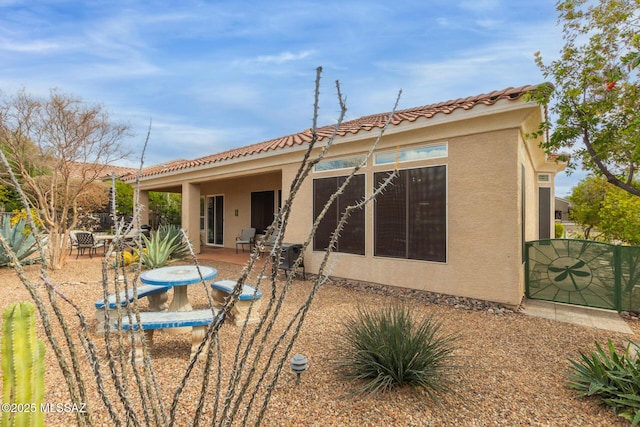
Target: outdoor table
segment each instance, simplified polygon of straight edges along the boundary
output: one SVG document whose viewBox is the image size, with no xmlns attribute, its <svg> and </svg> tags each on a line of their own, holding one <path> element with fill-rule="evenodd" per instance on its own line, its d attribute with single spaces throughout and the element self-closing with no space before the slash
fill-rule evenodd
<svg viewBox="0 0 640 427">
<path fill-rule="evenodd" d="M 116 236 L 112 234 L 94 234 L 94 239 L 97 241 L 104 241 L 105 245 L 109 245 L 114 239 L 115 241 Z M 132 240 L 136 238 L 139 234 L 140 233 L 131 233 L 131 232 L 126 235 L 122 235 L 119 237 L 123 240 Z"/>
<path fill-rule="evenodd" d="M 217 269 L 205 266 L 186 265 L 184 266 L 176 266 L 162 267 L 146 271 L 140 275 L 140 281 L 145 284 L 148 284 L 173 287 L 174 293 L 172 301 L 169 307 L 169 311 L 185 311 L 192 310 L 187 294 L 187 285 L 201 283 L 203 279 L 208 282 L 217 276 Z M 199 267 L 200 273 L 198 272 Z"/>
</svg>

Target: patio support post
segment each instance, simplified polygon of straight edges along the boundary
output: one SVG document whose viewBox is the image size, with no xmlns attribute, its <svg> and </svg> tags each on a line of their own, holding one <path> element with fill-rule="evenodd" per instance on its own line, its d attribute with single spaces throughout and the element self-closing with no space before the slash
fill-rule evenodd
<svg viewBox="0 0 640 427">
<path fill-rule="evenodd" d="M 200 184 L 184 183 L 182 186 L 182 228 L 186 231 L 188 236 L 192 243 L 193 249 L 196 254 L 200 253 Z"/>
</svg>

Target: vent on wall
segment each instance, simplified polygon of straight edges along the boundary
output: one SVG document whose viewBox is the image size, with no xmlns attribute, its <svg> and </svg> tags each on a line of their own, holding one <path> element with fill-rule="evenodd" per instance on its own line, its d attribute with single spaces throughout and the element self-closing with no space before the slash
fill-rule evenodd
<svg viewBox="0 0 640 427">
<path fill-rule="evenodd" d="M 538 174 L 537 179 L 539 183 L 546 183 L 550 182 L 550 175 L 548 174 Z"/>
</svg>

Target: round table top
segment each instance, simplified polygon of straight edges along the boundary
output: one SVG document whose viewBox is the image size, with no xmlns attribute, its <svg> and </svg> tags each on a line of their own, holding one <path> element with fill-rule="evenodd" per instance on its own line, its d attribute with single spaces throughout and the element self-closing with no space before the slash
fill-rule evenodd
<svg viewBox="0 0 640 427">
<path fill-rule="evenodd" d="M 140 275 L 140 281 L 145 284 L 172 286 L 188 285 L 198 283 L 203 279 L 207 281 L 217 277 L 217 269 L 205 266 L 186 265 L 184 266 L 171 266 L 158 268 L 146 271 Z M 202 278 L 198 272 L 199 267 Z"/>
</svg>

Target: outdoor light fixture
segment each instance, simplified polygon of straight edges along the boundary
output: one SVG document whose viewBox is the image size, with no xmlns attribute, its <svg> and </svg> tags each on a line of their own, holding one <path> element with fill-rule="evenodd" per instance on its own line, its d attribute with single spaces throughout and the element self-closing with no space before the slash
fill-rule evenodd
<svg viewBox="0 0 640 427">
<path fill-rule="evenodd" d="M 296 384 L 299 385 L 300 383 L 300 377 L 301 373 L 307 370 L 308 368 L 307 358 L 300 354 L 296 354 L 291 360 L 291 369 L 297 376 L 296 380 Z"/>
</svg>

